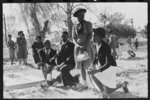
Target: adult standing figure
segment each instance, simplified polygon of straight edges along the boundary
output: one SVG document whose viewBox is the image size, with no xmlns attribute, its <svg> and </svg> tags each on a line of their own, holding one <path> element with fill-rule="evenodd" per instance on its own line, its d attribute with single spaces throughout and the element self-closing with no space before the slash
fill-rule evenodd
<svg viewBox="0 0 150 100">
<path fill-rule="evenodd" d="M 134 45 L 135 43 L 135 47 L 137 51 L 138 50 L 138 46 L 139 44 L 138 39 L 136 39 Z"/>
<path fill-rule="evenodd" d="M 132 37 L 130 35 L 127 39 L 127 43 L 128 43 L 130 49 L 132 50 Z"/>
<path fill-rule="evenodd" d="M 114 33 L 113 31 L 110 35 L 110 39 L 109 44 L 111 49 L 111 53 L 114 59 L 118 59 L 118 58 L 119 54 L 118 56 L 119 51 L 119 47 L 118 38 Z"/>
<path fill-rule="evenodd" d="M 129 92 L 128 87 L 127 89 L 127 84 L 126 80 L 125 82 L 120 84 L 116 84 L 116 80 L 117 64 L 115 60 L 111 54 L 111 49 L 107 43 L 103 41 L 103 40 L 105 36 L 105 30 L 102 28 L 97 28 L 94 32 L 93 39 L 96 44 L 97 56 L 95 58 L 94 65 L 96 65 L 96 66 L 95 70 L 94 68 L 89 69 L 88 73 L 91 75 L 94 85 L 95 83 L 95 88 L 97 88 L 100 92 L 101 90 L 103 98 L 108 98 L 111 93 L 117 89 L 123 87 L 124 92 Z"/>
<path fill-rule="evenodd" d="M 26 53 L 27 55 L 25 59 L 25 66 L 27 64 L 28 52 L 27 46 L 27 42 L 26 42 L 25 47 Z M 22 35 L 25 41 L 27 40 L 26 39 L 24 33 L 22 33 Z"/>
<path fill-rule="evenodd" d="M 38 51 L 44 47 L 43 42 L 41 40 L 41 36 L 37 36 L 36 39 L 37 40 L 33 43 L 32 47 L 33 51 L 33 55 L 34 61 L 37 65 L 38 67 L 39 70 L 40 68 L 40 67 L 38 63 L 40 62 L 40 59 Z"/>
<path fill-rule="evenodd" d="M 17 42 L 18 48 L 17 55 L 19 62 L 20 66 L 22 61 L 23 61 L 24 66 L 26 63 L 27 53 L 26 48 L 26 44 L 27 44 L 26 40 L 23 35 L 23 31 L 19 31 L 18 34 L 19 37 L 17 37 Z M 22 70 L 22 67 L 21 68 Z"/>
<path fill-rule="evenodd" d="M 14 61 L 15 55 L 15 51 L 14 53 L 15 49 L 15 44 L 13 40 L 11 39 L 12 37 L 12 35 L 8 35 L 9 38 L 8 43 L 9 52 L 11 63 L 12 66 Z"/>
<path fill-rule="evenodd" d="M 91 40 L 92 34 L 93 31 L 91 22 L 84 20 L 84 16 L 85 16 L 86 9 L 85 9 L 80 8 L 76 10 L 73 16 L 77 18 L 79 23 L 74 27 L 72 37 L 73 35 L 73 41 L 75 45 L 74 54 L 75 59 L 77 68 L 81 68 L 81 73 L 83 80 L 84 83 L 83 84 L 85 87 L 86 90 L 88 88 L 86 74 L 86 69 L 90 66 L 93 61 L 93 53 L 91 44 L 92 44 L 90 40 Z M 87 52 L 88 53 L 88 57 L 86 58 L 89 58 L 81 61 L 78 61 L 77 56 L 81 54 L 81 53 L 85 52 L 83 53 Z"/>
</svg>

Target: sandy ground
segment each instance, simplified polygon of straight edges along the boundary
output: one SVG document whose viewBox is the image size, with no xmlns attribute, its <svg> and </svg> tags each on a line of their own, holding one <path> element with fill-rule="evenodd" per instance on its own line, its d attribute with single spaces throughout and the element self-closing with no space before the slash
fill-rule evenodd
<svg viewBox="0 0 150 100">
<path fill-rule="evenodd" d="M 121 82 L 125 81 L 125 80 L 129 82 L 129 87 L 130 93 L 124 93 L 122 89 L 119 89 L 113 93 L 112 93 L 110 97 L 113 98 L 147 98 L 148 96 L 148 64 L 147 57 L 148 57 L 146 48 L 145 50 L 139 49 L 140 50 L 136 51 L 136 57 L 134 58 L 129 57 L 129 56 L 126 52 L 122 50 L 122 56 L 117 61 L 118 67 L 117 78 L 117 82 Z M 35 85 L 35 86 L 28 88 L 23 89 L 7 90 L 6 91 L 4 87 L 3 97 L 6 98 L 48 98 L 99 98 L 101 93 L 98 92 L 93 89 L 92 88 L 81 92 L 71 89 L 60 88 L 50 87 L 46 90 L 41 89 L 39 85 Z M 5 58 L 8 58 L 8 54 L 5 48 L 4 52 L 4 56 L 5 60 L 3 63 L 4 66 L 3 67 L 4 74 L 8 74 L 7 73 L 20 71 L 18 66 L 17 65 L 18 64 L 16 61 L 16 65 L 11 66 L 10 67 L 10 62 Z M 33 59 L 30 51 L 29 53 L 28 62 L 29 63 L 33 63 Z M 25 68 L 26 71 L 30 70 L 28 69 L 30 68 Z M 77 71 L 73 71 L 73 73 L 79 72 Z"/>
</svg>

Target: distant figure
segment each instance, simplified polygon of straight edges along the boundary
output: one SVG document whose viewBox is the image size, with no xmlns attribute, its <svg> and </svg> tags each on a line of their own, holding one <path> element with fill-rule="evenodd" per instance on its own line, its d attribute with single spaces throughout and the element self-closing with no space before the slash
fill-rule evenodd
<svg viewBox="0 0 150 100">
<path fill-rule="evenodd" d="M 12 41 L 12 36 L 10 35 L 8 35 L 9 40 L 8 41 L 9 54 L 10 56 L 11 64 L 12 66 L 15 58 L 15 44 L 13 40 Z"/>
<path fill-rule="evenodd" d="M 118 52 L 117 52 L 119 48 L 119 46 L 118 37 L 113 33 L 111 33 L 110 38 L 109 44 L 111 49 L 111 53 L 114 58 L 114 59 L 118 59 Z"/>
<path fill-rule="evenodd" d="M 51 44 L 49 40 L 46 40 L 44 43 L 44 48 L 43 48 L 39 51 L 40 61 L 40 65 L 42 68 L 42 70 L 46 84 L 47 85 L 49 86 L 52 85 L 52 72 L 51 74 L 53 67 L 54 69 L 54 64 L 49 61 L 56 55 L 56 50 L 55 50 L 51 48 Z"/>
<path fill-rule="evenodd" d="M 135 47 L 137 51 L 138 49 L 139 43 L 137 38 L 136 40 L 135 43 Z"/>
<path fill-rule="evenodd" d="M 17 42 L 18 48 L 17 53 L 17 57 L 19 61 L 20 66 L 21 64 L 22 60 L 23 61 L 23 65 L 27 64 L 26 63 L 27 55 L 27 51 L 26 44 L 27 44 L 26 40 L 23 35 L 23 31 L 19 31 L 18 34 L 19 37 L 17 37 Z M 21 68 L 22 70 L 22 67 Z"/>
<path fill-rule="evenodd" d="M 127 39 L 127 43 L 128 43 L 130 49 L 132 50 L 132 37 L 130 35 Z"/>
<path fill-rule="evenodd" d="M 41 40 L 41 36 L 37 36 L 36 39 L 37 40 L 33 43 L 32 47 L 33 53 L 34 62 L 37 64 L 38 68 L 39 70 L 40 68 L 38 64 L 40 62 L 40 58 L 38 52 L 38 51 L 44 47 L 43 42 Z"/>
</svg>

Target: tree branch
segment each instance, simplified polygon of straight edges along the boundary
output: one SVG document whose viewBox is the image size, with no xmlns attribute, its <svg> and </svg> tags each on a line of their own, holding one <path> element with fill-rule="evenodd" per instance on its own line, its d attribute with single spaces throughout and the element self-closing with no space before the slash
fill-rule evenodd
<svg viewBox="0 0 150 100">
<path fill-rule="evenodd" d="M 56 5 L 59 7 L 67 14 L 67 12 L 63 7 L 58 4 Z"/>
<path fill-rule="evenodd" d="M 72 13 L 72 9 L 74 5 L 75 4 L 71 3 L 72 5 L 71 4 L 71 9 L 70 9 Z"/>
</svg>

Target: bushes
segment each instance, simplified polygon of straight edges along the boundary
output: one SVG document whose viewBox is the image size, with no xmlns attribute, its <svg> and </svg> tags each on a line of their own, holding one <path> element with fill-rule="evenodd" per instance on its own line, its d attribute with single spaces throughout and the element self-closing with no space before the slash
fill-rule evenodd
<svg viewBox="0 0 150 100">
<path fill-rule="evenodd" d="M 124 24 L 110 24 L 112 23 L 108 24 L 106 27 L 106 30 L 109 30 L 108 33 L 112 33 L 112 32 L 118 36 L 123 38 L 127 38 L 129 36 L 135 37 L 136 33 L 136 30 L 132 27 L 128 25 Z"/>
</svg>

